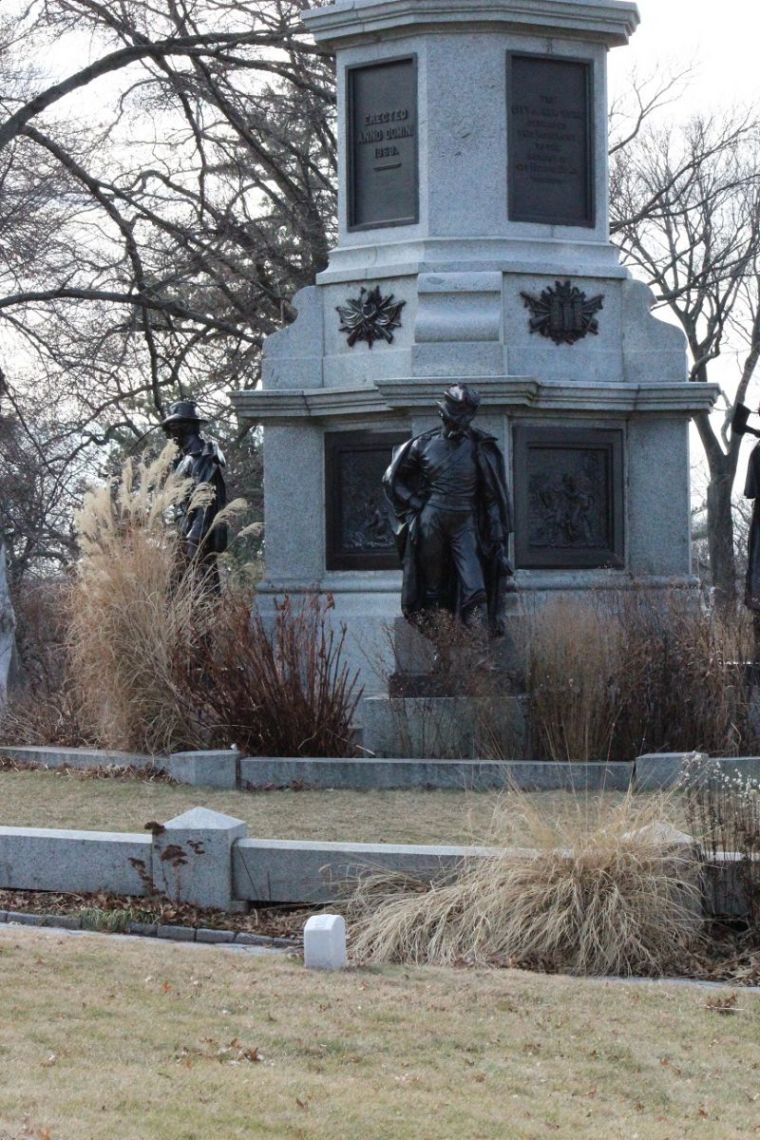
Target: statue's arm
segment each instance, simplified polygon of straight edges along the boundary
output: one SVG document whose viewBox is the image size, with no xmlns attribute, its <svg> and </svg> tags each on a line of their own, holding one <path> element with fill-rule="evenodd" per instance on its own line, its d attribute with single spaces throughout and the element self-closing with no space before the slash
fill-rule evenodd
<svg viewBox="0 0 760 1140">
<path fill-rule="evenodd" d="M 418 439 L 413 439 L 402 446 L 384 476 L 383 483 L 386 494 L 397 512 L 421 509 L 425 502 L 417 490 L 420 480 L 420 456 Z"/>
</svg>

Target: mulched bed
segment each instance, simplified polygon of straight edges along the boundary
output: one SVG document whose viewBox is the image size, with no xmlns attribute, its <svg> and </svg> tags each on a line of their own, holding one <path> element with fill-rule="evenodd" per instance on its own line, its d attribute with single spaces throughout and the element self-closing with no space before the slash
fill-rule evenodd
<svg viewBox="0 0 760 1140">
<path fill-rule="evenodd" d="M 65 763 L 54 767 L 39 762 L 20 760 L 0 754 L 0 772 L 45 771 L 82 780 L 103 779 L 131 779 L 149 783 L 162 783 L 176 786 L 180 783 L 165 770 L 159 767 L 140 767 L 132 765 L 103 765 L 85 768 L 79 768 Z"/>
<path fill-rule="evenodd" d="M 100 929 L 109 931 L 109 920 L 122 918 L 140 923 L 241 932 L 272 938 L 292 940 L 294 946 L 302 946 L 304 924 L 310 916 L 328 909 L 333 913 L 342 907 L 290 906 L 252 908 L 248 914 L 231 913 L 157 899 L 103 894 L 61 894 L 45 892 L 0 890 L 0 910 L 51 916 L 74 917 L 100 915 L 103 919 Z M 702 981 L 725 982 L 738 986 L 760 986 L 760 948 L 757 937 L 735 927 L 714 923 L 703 948 L 693 953 L 680 976 Z M 509 962 L 494 961 L 494 967 L 516 964 Z M 544 972 L 536 962 L 536 972 Z"/>
<path fill-rule="evenodd" d="M 120 918 L 146 924 L 175 925 L 242 932 L 270 937 L 292 939 L 300 945 L 305 921 L 313 914 L 321 913 L 325 908 L 316 906 L 252 908 L 247 914 L 229 913 L 221 910 L 209 909 L 157 899 L 153 900 L 141 897 L 117 896 L 104 893 L 90 894 L 61 894 L 50 892 L 11 890 L 0 890 L 0 911 L 6 910 L 32 914 L 78 917 L 84 913 L 90 916 L 95 912 L 103 914 L 102 929 L 107 930 L 109 916 L 115 920 Z"/>
</svg>

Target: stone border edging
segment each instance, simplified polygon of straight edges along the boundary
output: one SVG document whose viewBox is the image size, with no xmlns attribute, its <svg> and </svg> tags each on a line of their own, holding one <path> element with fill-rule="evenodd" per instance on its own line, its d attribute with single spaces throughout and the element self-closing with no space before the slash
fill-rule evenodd
<svg viewBox="0 0 760 1140">
<path fill-rule="evenodd" d="M 231 749 L 174 753 L 165 758 L 104 750 L 0 745 L 0 754 L 25 763 L 54 768 L 66 766 L 80 770 L 111 765 L 146 769 L 152 767 L 187 785 L 247 790 L 270 790 L 293 787 L 312 790 L 496 790 L 512 785 L 524 791 L 555 790 L 628 790 L 634 777 L 633 762 L 606 762 L 447 760 L 366 757 L 358 758 L 246 757 Z"/>
<path fill-rule="evenodd" d="M 54 769 L 64 767 L 80 770 L 111 766 L 155 771 L 186 785 L 258 791 L 294 788 L 306 790 L 495 790 L 511 786 L 523 791 L 574 790 L 654 791 L 672 788 L 679 782 L 689 762 L 708 759 L 704 753 L 690 752 L 641 754 L 634 762 L 525 761 L 447 760 L 366 757 L 362 758 L 256 757 L 243 756 L 235 749 L 182 752 L 153 757 L 144 754 L 82 748 L 0 745 L 0 754 L 28 765 Z M 760 778 L 760 757 L 712 757 L 712 764 L 731 772 Z"/>
<path fill-rule="evenodd" d="M 21 912 L 0 910 L 0 924 L 14 924 L 119 935 L 124 934 L 178 941 L 212 944 L 228 944 L 258 946 L 286 949 L 299 949 L 300 940 L 223 929 L 163 924 L 131 922 L 122 930 L 115 931 L 103 930 L 82 924 L 81 916 Z"/>
</svg>

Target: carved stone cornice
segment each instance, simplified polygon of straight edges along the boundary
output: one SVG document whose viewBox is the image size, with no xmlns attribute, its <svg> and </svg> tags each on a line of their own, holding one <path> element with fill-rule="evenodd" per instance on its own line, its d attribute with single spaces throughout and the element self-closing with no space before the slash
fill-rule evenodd
<svg viewBox="0 0 760 1140">
<path fill-rule="evenodd" d="M 465 25 L 470 32 L 477 26 L 546 36 L 560 36 L 602 43 L 610 47 L 626 44 L 640 22 L 636 4 L 623 0 L 338 0 L 338 2 L 303 12 L 302 18 L 310 33 L 320 42 L 340 46 L 397 30 L 397 34 L 446 25 Z"/>
<path fill-rule="evenodd" d="M 468 381 L 481 393 L 481 413 L 517 413 L 553 411 L 595 416 L 658 413 L 687 418 L 712 409 L 721 390 L 717 384 L 696 383 L 646 384 L 586 384 L 575 381 L 539 381 L 530 377 L 495 378 L 475 377 Z M 442 392 L 451 382 L 450 378 L 378 380 L 376 384 L 357 388 L 329 388 L 289 390 L 249 390 L 231 394 L 231 399 L 240 421 L 250 426 L 261 423 L 291 422 L 295 420 L 337 420 L 433 410 Z"/>
</svg>

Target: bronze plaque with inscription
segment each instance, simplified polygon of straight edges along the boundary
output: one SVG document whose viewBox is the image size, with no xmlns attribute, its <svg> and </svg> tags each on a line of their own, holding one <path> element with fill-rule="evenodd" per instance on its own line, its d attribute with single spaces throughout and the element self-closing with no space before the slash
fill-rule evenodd
<svg viewBox="0 0 760 1140">
<path fill-rule="evenodd" d="M 347 77 L 348 113 L 347 117 L 348 193 L 348 228 L 354 230 L 416 223 L 418 219 L 417 129 L 417 95 L 416 58 L 407 58 L 348 69 Z"/>
<path fill-rule="evenodd" d="M 508 59 L 508 181 L 509 218 L 515 221 L 590 227 L 595 224 L 593 161 L 592 70 L 591 62 L 550 57 L 509 54 Z"/>
</svg>

